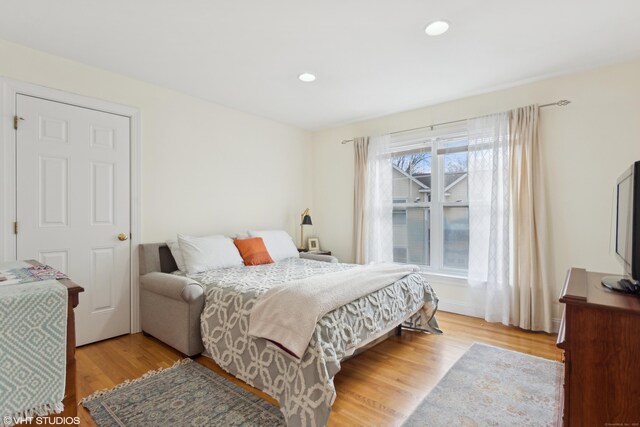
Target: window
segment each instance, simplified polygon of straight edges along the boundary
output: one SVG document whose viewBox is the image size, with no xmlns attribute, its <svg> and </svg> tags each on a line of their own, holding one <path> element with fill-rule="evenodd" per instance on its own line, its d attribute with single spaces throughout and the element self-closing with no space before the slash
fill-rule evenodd
<svg viewBox="0 0 640 427">
<path fill-rule="evenodd" d="M 426 271 L 465 275 L 468 268 L 469 250 L 469 236 L 468 171 L 467 139 L 463 129 L 436 137 L 423 137 L 419 139 L 394 141 L 392 158 L 393 170 L 393 232 L 394 262 L 420 264 Z"/>
<path fill-rule="evenodd" d="M 394 257 L 394 261 L 396 262 L 407 263 L 407 248 L 405 247 L 394 247 L 393 251 Z"/>
<path fill-rule="evenodd" d="M 407 215 L 406 210 L 400 209 L 394 209 L 393 212 L 393 226 L 397 225 L 402 226 L 407 225 Z"/>
</svg>

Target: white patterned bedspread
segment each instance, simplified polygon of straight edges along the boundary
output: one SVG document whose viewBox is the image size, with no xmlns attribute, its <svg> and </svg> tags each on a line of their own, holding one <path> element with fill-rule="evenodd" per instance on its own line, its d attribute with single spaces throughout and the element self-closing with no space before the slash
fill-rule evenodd
<svg viewBox="0 0 640 427">
<path fill-rule="evenodd" d="M 331 408 L 336 396 L 333 379 L 340 368 L 340 361 L 361 344 L 372 340 L 408 317 L 407 324 L 434 333 L 441 333 L 434 316 L 438 300 L 432 289 L 419 274 L 412 274 L 380 290 L 358 299 L 327 314 L 318 322 L 308 348 L 300 361 L 292 358 L 263 339 L 248 336 L 250 311 L 258 298 L 272 286 L 293 280 L 353 268 L 351 264 L 329 263 L 297 258 L 290 258 L 273 264 L 212 270 L 191 276 L 205 286 L 206 303 L 201 319 L 201 328 L 204 347 L 219 366 L 240 379 L 277 399 L 289 426 L 323 426 L 327 424 Z"/>
</svg>

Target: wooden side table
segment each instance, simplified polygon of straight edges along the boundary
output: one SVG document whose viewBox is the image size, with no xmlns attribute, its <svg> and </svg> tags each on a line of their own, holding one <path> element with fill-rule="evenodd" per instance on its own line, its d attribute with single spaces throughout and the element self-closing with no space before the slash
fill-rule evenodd
<svg viewBox="0 0 640 427">
<path fill-rule="evenodd" d="M 308 253 L 320 255 L 332 255 L 332 252 L 330 251 L 310 251 L 306 249 L 298 249 L 299 252 L 304 253 Z"/>
</svg>

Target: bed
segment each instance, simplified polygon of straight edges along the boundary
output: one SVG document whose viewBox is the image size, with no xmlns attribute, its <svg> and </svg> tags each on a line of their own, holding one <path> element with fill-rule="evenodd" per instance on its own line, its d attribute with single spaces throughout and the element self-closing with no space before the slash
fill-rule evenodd
<svg viewBox="0 0 640 427">
<path fill-rule="evenodd" d="M 192 287 L 186 294 L 194 295 L 194 287 L 202 288 L 202 313 L 199 317 L 201 341 L 207 356 L 232 375 L 265 392 L 278 400 L 288 426 L 323 426 L 327 424 L 336 393 L 332 378 L 340 371 L 340 363 L 362 348 L 387 335 L 400 324 L 432 333 L 440 333 L 435 316 L 438 300 L 432 289 L 419 274 L 411 274 L 381 289 L 344 305 L 326 314 L 318 321 L 308 346 L 299 360 L 267 340 L 249 335 L 249 319 L 253 305 L 272 287 L 295 280 L 353 269 L 356 265 L 297 258 L 288 258 L 272 264 L 215 269 L 186 277 L 180 274 L 163 274 L 174 278 L 164 280 L 181 280 L 185 288 Z M 142 293 L 149 287 L 149 280 L 141 280 Z M 143 330 L 148 331 L 145 322 L 145 311 L 143 307 Z M 184 291 L 176 293 L 184 296 Z"/>
</svg>

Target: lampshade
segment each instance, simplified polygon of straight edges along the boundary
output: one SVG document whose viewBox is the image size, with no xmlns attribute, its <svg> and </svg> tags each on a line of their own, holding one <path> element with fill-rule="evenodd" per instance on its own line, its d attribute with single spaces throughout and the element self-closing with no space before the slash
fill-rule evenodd
<svg viewBox="0 0 640 427">
<path fill-rule="evenodd" d="M 308 208 L 301 213 L 300 235 L 300 249 L 304 251 L 304 225 L 312 225 L 312 223 L 310 215 L 310 209 Z"/>
</svg>

